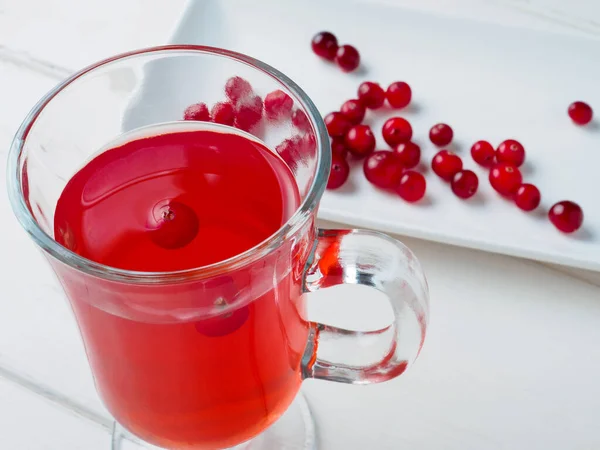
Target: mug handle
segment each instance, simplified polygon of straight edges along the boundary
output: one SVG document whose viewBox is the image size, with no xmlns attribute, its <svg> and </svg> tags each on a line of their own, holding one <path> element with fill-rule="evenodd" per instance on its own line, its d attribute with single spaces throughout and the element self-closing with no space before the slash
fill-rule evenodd
<svg viewBox="0 0 600 450">
<path fill-rule="evenodd" d="M 319 230 L 314 250 L 305 270 L 304 286 L 305 292 L 313 292 L 322 288 L 343 284 L 354 284 L 372 287 L 388 295 L 394 314 L 394 322 L 383 329 L 365 332 L 348 330 L 320 323 L 310 322 L 308 341 L 302 361 L 303 378 L 312 378 L 354 384 L 367 384 L 383 382 L 401 375 L 418 355 L 424 342 L 428 318 L 429 293 L 427 283 L 419 263 L 413 253 L 400 242 L 382 233 L 363 230 Z M 330 360 L 319 356 L 341 354 L 345 352 L 350 354 L 345 361 Z"/>
</svg>

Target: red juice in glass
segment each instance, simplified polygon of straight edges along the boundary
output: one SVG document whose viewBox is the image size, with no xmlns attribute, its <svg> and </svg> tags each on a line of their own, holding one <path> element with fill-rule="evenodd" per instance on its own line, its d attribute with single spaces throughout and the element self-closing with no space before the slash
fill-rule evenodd
<svg viewBox="0 0 600 450">
<path fill-rule="evenodd" d="M 308 332 L 301 287 L 301 262 L 306 260 L 308 245 L 298 250 L 281 251 L 261 262 L 261 271 L 273 270 L 273 281 L 250 301 L 235 303 L 245 289 L 258 287 L 253 266 L 236 270 L 199 288 L 183 289 L 152 287 L 153 302 L 146 302 L 147 289 L 123 284 L 123 291 L 102 284 L 111 282 L 93 278 L 84 284 L 72 282 L 64 275 L 61 280 L 71 299 L 100 394 L 117 421 L 148 442 L 164 447 L 183 449 L 226 448 L 253 437 L 276 420 L 290 405 L 301 384 L 300 367 Z M 292 173 L 280 158 L 252 136 L 228 127 L 189 122 L 166 124 L 129 133 L 97 154 L 69 180 L 58 201 L 54 221 L 55 240 L 88 259 L 110 266 L 133 271 L 162 272 L 190 269 L 222 261 L 255 247 L 283 226 L 299 206 L 300 196 Z M 91 292 L 103 292 L 105 306 L 101 308 L 86 296 Z M 212 312 L 207 316 L 188 313 L 195 308 Z M 174 302 L 183 301 L 185 308 L 178 309 Z M 286 276 L 274 276 L 286 267 Z M 145 295 L 144 303 L 135 301 Z"/>
</svg>

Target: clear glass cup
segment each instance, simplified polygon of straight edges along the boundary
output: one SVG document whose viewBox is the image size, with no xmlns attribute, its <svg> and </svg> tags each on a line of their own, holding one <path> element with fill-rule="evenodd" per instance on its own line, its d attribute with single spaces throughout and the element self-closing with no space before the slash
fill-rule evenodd
<svg viewBox="0 0 600 450">
<path fill-rule="evenodd" d="M 302 90 L 281 72 L 251 57 L 216 48 L 193 46 L 166 46 L 137 51 L 113 57 L 80 71 L 49 92 L 33 109 L 19 129 L 9 152 L 8 190 L 14 212 L 23 227 L 42 250 L 62 284 L 78 323 L 98 392 L 116 421 L 113 449 L 142 448 L 209 449 L 222 448 L 314 448 L 315 442 L 310 411 L 298 391 L 307 377 L 352 384 L 378 383 L 397 377 L 415 360 L 423 344 L 428 318 L 428 288 L 418 260 L 403 244 L 383 234 L 358 230 L 318 230 L 315 225 L 317 209 L 327 181 L 331 162 L 329 138 L 318 110 Z M 108 143 L 133 130 L 181 120 L 185 107 L 200 100 L 211 104 L 224 99 L 224 82 L 234 75 L 246 78 L 260 96 L 279 88 L 292 97 L 297 118 L 307 118 L 305 127 L 294 126 L 291 120 L 280 122 L 264 120 L 253 133 L 284 159 L 293 172 L 301 195 L 301 206 L 275 234 L 248 251 L 212 265 L 173 272 L 150 273 L 129 271 L 102 265 L 76 254 L 76 243 L 66 249 L 54 240 L 54 213 L 59 196 L 71 176 Z M 306 297 L 316 290 L 340 284 L 364 284 L 387 294 L 393 311 L 389 325 L 374 331 L 352 331 L 309 321 L 306 310 Z"/>
</svg>

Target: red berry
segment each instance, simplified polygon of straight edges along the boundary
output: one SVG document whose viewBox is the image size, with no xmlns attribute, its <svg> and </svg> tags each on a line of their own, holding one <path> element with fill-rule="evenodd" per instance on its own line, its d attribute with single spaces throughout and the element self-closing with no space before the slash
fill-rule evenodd
<svg viewBox="0 0 600 450">
<path fill-rule="evenodd" d="M 245 324 L 249 316 L 249 308 L 247 305 L 230 312 L 206 319 L 203 319 L 195 323 L 195 329 L 200 333 L 206 336 L 213 337 L 218 337 L 233 333 L 235 331 Z M 223 301 L 223 306 L 226 306 L 225 300 L 219 299 Z"/>
<path fill-rule="evenodd" d="M 412 95 L 411 88 L 407 83 L 403 82 L 394 82 L 388 86 L 386 92 L 386 96 L 387 100 L 391 107 L 396 108 L 404 108 L 410 103 Z"/>
<path fill-rule="evenodd" d="M 351 123 L 355 125 L 361 123 L 364 118 L 366 110 L 364 105 L 358 100 L 353 99 L 347 101 L 341 106 L 340 111 Z"/>
<path fill-rule="evenodd" d="M 501 143 L 496 151 L 496 159 L 498 162 L 502 162 L 510 164 L 516 167 L 520 167 L 523 163 L 525 159 L 525 151 L 523 146 L 519 142 L 515 140 L 509 139 Z"/>
<path fill-rule="evenodd" d="M 292 114 L 291 120 L 293 125 L 299 130 L 306 131 L 310 130 L 310 123 L 308 118 L 305 112 L 297 108 Z"/>
<path fill-rule="evenodd" d="M 189 106 L 185 109 L 184 114 L 184 120 L 205 121 L 210 121 L 210 114 L 207 105 L 204 103 L 198 103 Z"/>
<path fill-rule="evenodd" d="M 234 122 L 235 116 L 235 111 L 233 105 L 229 102 L 219 102 L 214 105 L 211 111 L 211 114 L 213 122 L 225 125 L 232 126 Z"/>
<path fill-rule="evenodd" d="M 150 237 L 155 244 L 166 249 L 177 249 L 183 247 L 191 242 L 197 235 L 199 228 L 199 223 L 197 215 L 192 208 L 180 202 L 173 200 L 163 200 L 155 205 L 152 210 L 147 225 L 150 231 Z"/>
<path fill-rule="evenodd" d="M 469 170 L 461 170 L 454 175 L 451 182 L 451 187 L 454 194 L 459 197 L 463 199 L 467 199 L 471 197 L 476 193 L 478 186 L 478 177 L 473 171 Z"/>
<path fill-rule="evenodd" d="M 471 155 L 474 161 L 480 165 L 484 167 L 490 167 L 494 164 L 495 152 L 494 148 L 488 141 L 480 140 L 475 143 L 471 148 Z"/>
<path fill-rule="evenodd" d="M 344 141 L 344 138 L 340 137 L 334 137 L 336 138 L 332 138 L 331 145 L 332 156 L 333 155 L 338 155 L 344 158 L 346 158 L 348 153 L 348 150 Z"/>
<path fill-rule="evenodd" d="M 350 169 L 349 165 L 345 158 L 339 155 L 332 155 L 332 161 L 330 173 L 329 178 L 327 184 L 327 189 L 334 189 L 338 188 L 343 185 L 346 181 L 349 175 Z"/>
<path fill-rule="evenodd" d="M 324 117 L 324 121 L 329 134 L 332 137 L 344 136 L 348 130 L 352 127 L 352 123 L 340 112 L 333 112 Z"/>
<path fill-rule="evenodd" d="M 345 72 L 350 72 L 354 70 L 359 66 L 360 62 L 360 56 L 356 48 L 350 45 L 344 45 L 339 47 L 338 48 L 335 57 L 335 61 L 341 69 Z"/>
<path fill-rule="evenodd" d="M 335 59 L 336 53 L 338 49 L 338 45 L 337 38 L 332 33 L 328 32 L 320 32 L 315 35 L 312 39 L 311 43 L 313 52 L 319 56 L 325 59 L 332 61 Z"/>
<path fill-rule="evenodd" d="M 565 233 L 571 233 L 580 228 L 583 222 L 583 212 L 580 206 L 573 202 L 569 201 L 561 201 L 552 206 L 548 215 L 550 220 L 556 228 Z"/>
<path fill-rule="evenodd" d="M 379 84 L 372 82 L 367 81 L 360 84 L 358 91 L 358 98 L 361 103 L 367 108 L 372 109 L 377 109 L 383 106 L 386 96 L 384 91 Z"/>
<path fill-rule="evenodd" d="M 453 131 L 451 127 L 446 124 L 440 123 L 433 126 L 430 131 L 429 135 L 431 142 L 437 146 L 446 146 L 452 141 L 453 137 Z"/>
<path fill-rule="evenodd" d="M 441 150 L 436 154 L 432 160 L 432 170 L 441 178 L 446 181 L 451 181 L 455 174 L 462 170 L 463 164 L 461 158 L 454 153 L 447 150 Z"/>
<path fill-rule="evenodd" d="M 363 157 L 374 151 L 376 142 L 375 138 L 370 127 L 366 125 L 355 125 L 345 134 L 345 143 L 348 150 L 351 153 L 355 156 Z"/>
<path fill-rule="evenodd" d="M 266 95 L 264 102 L 264 109 L 266 114 L 269 119 L 279 119 L 283 117 L 289 117 L 293 107 L 293 101 L 290 96 L 281 90 L 276 90 Z"/>
<path fill-rule="evenodd" d="M 408 142 L 399 143 L 394 149 L 395 154 L 397 155 L 404 168 L 410 169 L 413 168 L 419 164 L 421 155 L 421 151 L 419 146 L 413 142 L 410 141 Z"/>
<path fill-rule="evenodd" d="M 394 117 L 387 120 L 382 127 L 382 135 L 387 144 L 393 147 L 402 142 L 409 142 L 412 137 L 412 127 L 408 121 L 399 117 Z"/>
<path fill-rule="evenodd" d="M 512 197 L 515 195 L 522 183 L 522 175 L 519 169 L 512 165 L 505 163 L 497 163 L 492 168 L 489 175 L 489 179 L 490 183 L 495 190 L 503 196 Z"/>
<path fill-rule="evenodd" d="M 235 105 L 240 101 L 245 99 L 251 95 L 253 90 L 251 84 L 246 80 L 238 76 L 235 76 L 228 79 L 225 85 L 225 93 L 228 99 Z"/>
<path fill-rule="evenodd" d="M 396 188 L 396 192 L 406 201 L 411 202 L 415 202 L 421 199 L 425 195 L 426 189 L 426 181 L 423 175 L 415 171 L 409 170 L 404 172 L 400 179 L 399 183 Z"/>
<path fill-rule="evenodd" d="M 302 139 L 298 136 L 293 136 L 293 137 L 286 139 L 276 146 L 276 150 L 279 155 L 292 171 L 295 172 L 297 168 L 297 162 L 300 158 L 301 153 L 302 149 Z"/>
<path fill-rule="evenodd" d="M 515 195 L 514 199 L 517 206 L 521 209 L 525 211 L 531 211 L 537 208 L 541 201 L 541 195 L 539 189 L 535 186 L 531 184 L 522 184 L 518 189 Z"/>
<path fill-rule="evenodd" d="M 364 162 L 363 169 L 367 180 L 376 186 L 383 188 L 392 188 L 397 185 L 403 172 L 403 168 L 398 158 L 393 152 L 387 151 L 376 151 L 369 156 Z"/>
<path fill-rule="evenodd" d="M 579 125 L 585 125 L 589 123 L 592 119 L 593 115 L 593 111 L 591 107 L 586 103 L 580 101 L 576 101 L 570 105 L 568 109 L 568 113 L 573 122 Z"/>
<path fill-rule="evenodd" d="M 234 123 L 235 127 L 245 131 L 251 131 L 260 121 L 262 117 L 263 102 L 260 96 L 255 96 L 242 102 L 238 106 Z"/>
</svg>

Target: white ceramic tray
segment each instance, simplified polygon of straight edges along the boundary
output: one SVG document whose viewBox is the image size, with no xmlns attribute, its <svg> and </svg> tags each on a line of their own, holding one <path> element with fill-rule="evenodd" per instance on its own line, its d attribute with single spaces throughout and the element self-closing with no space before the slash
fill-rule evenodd
<svg viewBox="0 0 600 450">
<path fill-rule="evenodd" d="M 385 118 L 400 114 L 411 121 L 426 169 L 436 150 L 427 138 L 430 126 L 438 122 L 450 123 L 456 134 L 451 148 L 462 156 L 466 168 L 474 169 L 481 179 L 479 193 L 469 201 L 461 201 L 431 171 L 427 171 L 428 191 L 425 201 L 413 206 L 392 194 L 375 189 L 364 179 L 360 165 L 354 166 L 348 183 L 342 189 L 324 194 L 319 217 L 357 227 L 365 227 L 442 242 L 600 271 L 600 179 L 600 41 L 443 17 L 384 5 L 353 3 L 345 1 L 287 1 L 203 0 L 190 3 L 171 42 L 218 46 L 246 53 L 275 66 L 296 81 L 315 102 L 323 114 L 338 109 L 343 101 L 355 97 L 358 83 L 369 79 L 383 84 L 404 79 L 413 87 L 413 104 L 406 110 L 368 113 L 367 121 L 376 131 L 379 148 L 387 148 L 379 132 Z M 542 190 L 542 206 L 537 213 L 522 213 L 516 206 L 496 195 L 487 182 L 487 173 L 473 162 L 468 151 L 475 140 L 486 139 L 495 145 L 507 138 L 516 138 L 526 146 L 527 160 L 523 170 L 526 181 L 534 183 Z M 341 43 L 352 43 L 362 54 L 362 68 L 348 75 L 316 57 L 310 50 L 311 36 L 321 30 L 334 31 Z M 584 227 L 571 236 L 560 234 L 546 218 L 545 213 L 552 203 L 566 199 L 576 201 L 584 208 Z M 573 100 L 587 100 L 597 111 L 596 121 L 586 127 L 573 126 L 565 110 Z"/>
</svg>

